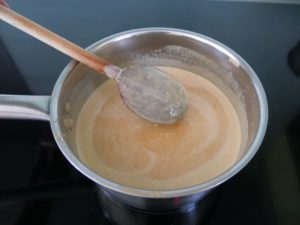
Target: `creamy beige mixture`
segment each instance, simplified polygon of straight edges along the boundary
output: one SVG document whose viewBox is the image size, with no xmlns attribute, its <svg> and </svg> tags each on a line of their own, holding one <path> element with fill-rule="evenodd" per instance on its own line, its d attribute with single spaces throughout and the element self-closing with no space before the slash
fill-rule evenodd
<svg viewBox="0 0 300 225">
<path fill-rule="evenodd" d="M 89 98 L 83 107 L 80 114 L 76 129 L 77 146 L 80 159 L 94 171 L 105 178 L 120 184 L 139 188 L 156 190 L 177 189 L 192 186 L 208 180 L 218 175 L 230 167 L 237 160 L 241 143 L 241 127 L 234 107 L 222 91 L 209 81 L 195 74 L 176 68 L 160 67 L 166 72 L 181 82 L 189 93 L 189 108 L 183 119 L 175 125 L 159 125 L 148 122 L 138 117 L 125 106 L 119 94 L 115 81 L 109 80 L 102 84 Z"/>
</svg>

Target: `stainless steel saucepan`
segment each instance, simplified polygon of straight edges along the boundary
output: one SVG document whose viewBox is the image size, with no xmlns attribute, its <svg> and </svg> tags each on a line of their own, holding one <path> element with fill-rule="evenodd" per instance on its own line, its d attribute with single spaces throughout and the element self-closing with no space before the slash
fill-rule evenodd
<svg viewBox="0 0 300 225">
<path fill-rule="evenodd" d="M 243 129 L 243 143 L 238 161 L 230 168 L 218 176 L 204 183 L 191 187 L 177 190 L 163 191 L 144 190 L 125 186 L 110 181 L 95 173 L 79 159 L 76 147 L 75 127 L 80 109 L 90 95 L 106 78 L 98 74 L 85 66 L 72 60 L 60 74 L 51 96 L 28 96 L 0 95 L 0 118 L 32 119 L 49 121 L 56 141 L 63 154 L 75 168 L 98 185 L 100 195 L 106 195 L 123 203 L 136 208 L 155 211 L 173 210 L 181 207 L 190 205 L 202 199 L 214 188 L 230 178 L 237 173 L 250 161 L 257 151 L 263 139 L 266 129 L 268 117 L 268 111 L 267 102 L 264 90 L 256 74 L 246 62 L 236 53 L 222 44 L 208 37 L 188 31 L 168 28 L 144 28 L 120 33 L 101 40 L 90 46 L 89 50 L 113 63 L 124 67 L 128 65 L 137 63 L 155 66 L 173 66 L 190 71 L 205 77 L 222 89 L 232 101 L 237 110 Z"/>
</svg>

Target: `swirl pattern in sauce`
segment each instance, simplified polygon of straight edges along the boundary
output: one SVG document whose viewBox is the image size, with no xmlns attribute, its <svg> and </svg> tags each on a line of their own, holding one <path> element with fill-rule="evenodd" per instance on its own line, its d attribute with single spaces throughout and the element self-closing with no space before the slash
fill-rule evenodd
<svg viewBox="0 0 300 225">
<path fill-rule="evenodd" d="M 175 125 L 159 125 L 148 122 L 135 115 L 123 104 L 114 80 L 109 80 L 102 84 L 89 98 L 81 110 L 76 128 L 76 143 L 80 159 L 94 171 L 105 178 L 117 183 L 133 187 L 152 190 L 169 190 L 193 186 L 206 181 L 220 174 L 234 164 L 238 156 L 241 143 L 241 128 L 237 114 L 232 104 L 222 91 L 209 81 L 195 74 L 176 68 L 160 67 L 166 72 L 182 83 L 188 92 L 189 96 L 189 108 L 183 119 Z"/>
</svg>

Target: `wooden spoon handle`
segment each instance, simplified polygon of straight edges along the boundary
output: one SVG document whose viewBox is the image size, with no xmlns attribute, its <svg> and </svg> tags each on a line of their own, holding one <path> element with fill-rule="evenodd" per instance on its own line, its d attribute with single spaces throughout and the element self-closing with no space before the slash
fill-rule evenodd
<svg viewBox="0 0 300 225">
<path fill-rule="evenodd" d="M 82 63 L 85 64 L 98 72 L 104 72 L 104 67 L 108 65 L 104 60 L 65 39 L 43 27 L 28 19 L 8 8 L 0 4 L 0 19 L 13 26 L 19 29 L 52 47 L 60 51 Z"/>
</svg>

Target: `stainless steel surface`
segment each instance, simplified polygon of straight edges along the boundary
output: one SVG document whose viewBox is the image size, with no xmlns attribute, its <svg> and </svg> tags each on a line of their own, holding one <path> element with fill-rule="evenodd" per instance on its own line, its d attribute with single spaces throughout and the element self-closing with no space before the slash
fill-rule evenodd
<svg viewBox="0 0 300 225">
<path fill-rule="evenodd" d="M 220 87 L 233 101 L 245 131 L 243 136 L 244 140 L 239 159 L 233 166 L 217 177 L 206 182 L 192 187 L 176 190 L 153 191 L 134 188 L 111 182 L 90 170 L 77 156 L 75 133 L 76 121 L 82 105 L 90 95 L 106 78 L 97 74 L 83 65 L 73 61 L 66 66 L 56 83 L 52 94 L 50 106 L 50 123 L 55 139 L 66 158 L 81 172 L 99 185 L 99 188 L 103 188 L 117 199 L 136 208 L 151 210 L 172 210 L 202 199 L 208 192 L 237 173 L 252 159 L 259 147 L 266 131 L 268 116 L 267 100 L 262 86 L 254 71 L 239 55 L 220 43 L 205 36 L 188 31 L 166 28 L 147 28 L 125 32 L 108 37 L 92 45 L 88 49 L 111 62 L 124 67 L 134 64 L 156 66 L 175 66 L 203 76 Z"/>
<path fill-rule="evenodd" d="M 47 120 L 51 119 L 49 117 L 49 110 L 50 96 L 29 96 L 23 95 L 25 96 L 19 95 L 0 95 L 0 118 L 24 119 L 26 119 Z"/>
<path fill-rule="evenodd" d="M 85 93 L 75 91 L 75 95 L 69 90 L 77 90 L 78 81 L 86 80 L 83 90 L 93 84 L 90 79 L 97 79 L 101 83 L 98 76 L 81 65 L 69 64 L 61 74 L 55 86 L 51 103 L 51 126 L 57 142 L 63 153 L 76 168 L 88 177 L 117 196 L 132 206 L 139 208 L 157 210 L 164 210 L 179 207 L 216 186 L 230 178 L 245 166 L 256 153 L 265 133 L 267 122 L 267 103 L 265 94 L 260 82 L 251 67 L 239 56 L 227 47 L 207 37 L 190 32 L 175 29 L 157 28 L 150 28 L 130 31 L 111 36 L 92 45 L 89 49 L 113 63 L 124 67 L 133 64 L 145 64 L 155 66 L 176 66 L 196 73 L 200 73 L 218 85 L 225 84 L 233 91 L 227 94 L 241 99 L 244 103 L 248 121 L 250 121 L 248 128 L 248 137 L 239 161 L 229 169 L 219 176 L 203 184 L 185 189 L 166 191 L 159 191 L 143 190 L 125 186 L 111 182 L 93 172 L 76 157 L 76 146 L 72 145 L 74 141 L 74 129 L 66 129 L 62 118 L 70 116 L 72 121 L 77 121 L 78 110 L 91 92 Z M 163 48 L 167 46 L 179 46 L 192 51 L 183 51 L 184 55 L 175 55 L 177 47 L 170 51 Z M 75 108 L 66 115 L 65 108 L 66 102 Z M 176 197 L 181 204 L 175 206 L 172 199 Z M 234 82 L 227 82 L 229 75 L 233 77 Z M 159 51 L 160 57 L 151 57 Z M 161 204 L 165 207 L 160 208 Z"/>
<path fill-rule="evenodd" d="M 207 195 L 213 191 L 213 189 L 211 189 L 183 197 L 155 198 L 147 198 L 128 195 L 107 189 L 100 186 L 97 190 L 98 195 L 100 199 L 104 196 L 111 199 L 115 201 L 134 208 L 152 211 L 167 211 L 182 210 L 191 208 L 204 199 Z"/>
</svg>

